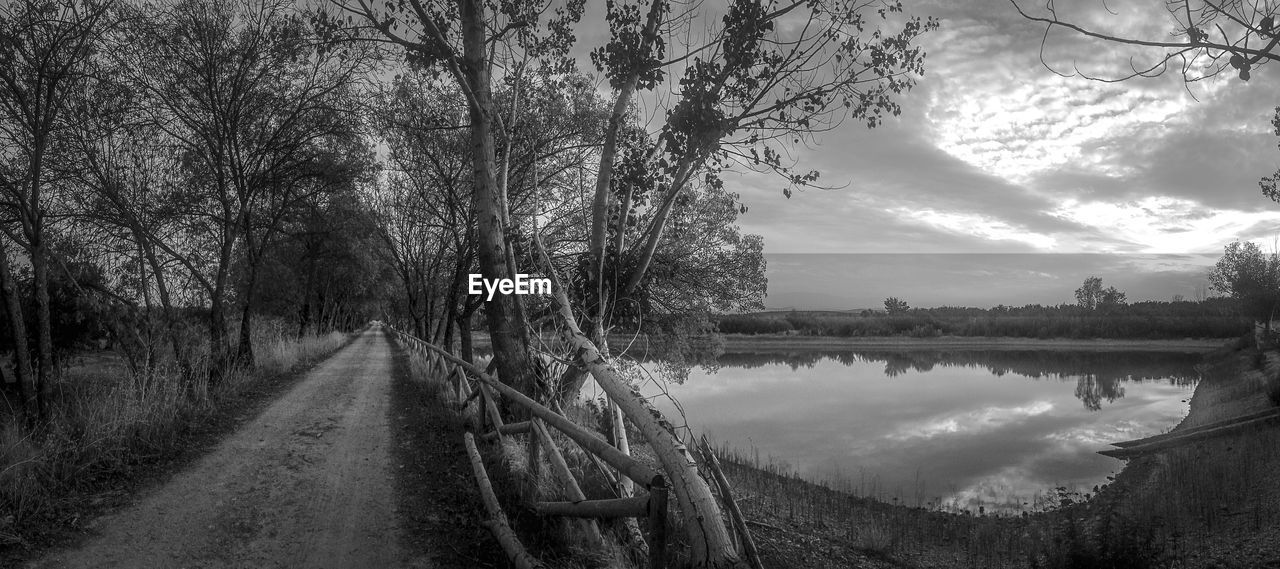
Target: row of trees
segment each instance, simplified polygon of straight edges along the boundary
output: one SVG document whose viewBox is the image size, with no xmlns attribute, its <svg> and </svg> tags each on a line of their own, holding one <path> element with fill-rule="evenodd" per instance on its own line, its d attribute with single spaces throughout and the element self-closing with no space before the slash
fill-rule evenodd
<svg viewBox="0 0 1280 569">
<path fill-rule="evenodd" d="M 717 318 L 718 330 L 723 333 L 756 334 L 789 334 L 846 337 L 907 336 L 912 337 L 965 336 L 1043 338 L 1169 338 L 1208 337 L 1219 338 L 1238 337 L 1249 329 L 1249 322 L 1232 299 L 1219 297 L 1199 302 L 1146 301 L 1116 306 L 1105 310 L 1085 308 L 1077 304 L 1052 306 L 1034 304 L 1019 307 L 999 306 L 986 309 L 965 307 L 916 308 L 900 312 L 852 314 L 803 312 L 724 315 Z"/>
<path fill-rule="evenodd" d="M 989 309 L 950 307 L 911 309 L 904 300 L 887 297 L 883 316 L 864 311 L 860 316 L 799 313 L 719 316 L 718 330 L 725 333 L 766 334 L 791 333 L 834 336 L 999 336 L 1022 337 L 1118 338 L 1234 337 L 1244 332 L 1249 321 L 1253 321 L 1257 341 L 1264 343 L 1272 333 L 1272 322 L 1280 305 L 1280 253 L 1265 254 L 1256 243 L 1232 242 L 1207 276 L 1211 288 L 1227 296 L 1188 302 L 1176 297 L 1172 302 L 1149 301 L 1127 304 L 1126 294 L 1113 286 L 1104 288 L 1101 277 L 1089 276 L 1075 292 L 1076 305 L 1007 307 L 1002 305 Z"/>
<path fill-rule="evenodd" d="M 368 252 L 375 235 L 357 188 L 371 170 L 372 150 L 357 121 L 362 81 L 371 67 L 355 46 L 334 49 L 320 43 L 307 21 L 286 2 L 185 1 L 159 4 L 103 0 L 16 0 L 0 8 L 0 229 L 4 233 L 0 283 L 24 413 L 32 418 L 49 415 L 56 334 L 49 291 L 57 273 L 70 277 L 76 292 L 131 317 L 110 319 L 116 337 L 148 337 L 144 366 L 153 366 L 162 344 L 187 374 L 206 365 L 215 380 L 236 362 L 252 365 L 254 315 L 273 311 L 297 320 L 299 329 L 350 326 L 375 314 L 379 266 Z M 91 265 L 100 279 L 84 279 L 70 268 Z M 203 328 L 204 342 L 192 342 L 189 327 Z"/>
</svg>

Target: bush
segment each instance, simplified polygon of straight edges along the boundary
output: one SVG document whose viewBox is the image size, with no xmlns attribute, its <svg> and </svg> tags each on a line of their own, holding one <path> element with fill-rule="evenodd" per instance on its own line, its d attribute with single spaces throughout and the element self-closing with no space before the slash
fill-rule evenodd
<svg viewBox="0 0 1280 569">
<path fill-rule="evenodd" d="M 721 317 L 718 323 L 718 331 L 722 333 L 745 334 L 773 334 L 793 332 L 795 329 L 789 320 L 777 317 L 762 317 L 747 315 L 726 315 Z"/>
</svg>

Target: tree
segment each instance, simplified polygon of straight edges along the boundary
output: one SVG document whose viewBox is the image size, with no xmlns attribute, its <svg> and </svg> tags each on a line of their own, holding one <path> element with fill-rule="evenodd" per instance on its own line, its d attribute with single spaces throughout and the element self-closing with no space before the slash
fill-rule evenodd
<svg viewBox="0 0 1280 569">
<path fill-rule="evenodd" d="M 62 174 L 55 168 L 59 154 L 65 151 L 65 135 L 76 99 L 92 78 L 91 61 L 103 32 L 109 25 L 109 2 L 86 0 L 17 0 L 0 6 L 0 205 L 7 213 L 0 229 L 28 252 L 33 272 L 35 292 L 37 363 L 34 386 L 40 416 L 48 418 L 52 384 L 53 354 L 49 305 L 49 259 L 48 229 Z M 22 376 L 26 366 L 19 364 L 20 384 L 29 384 Z"/>
<path fill-rule="evenodd" d="M 1081 287 L 1075 290 L 1077 305 L 1084 309 L 1091 310 L 1107 309 L 1125 304 L 1127 295 L 1113 287 L 1103 288 L 1101 278 L 1094 276 L 1087 277 Z"/>
<path fill-rule="evenodd" d="M 1280 168 L 1275 173 L 1270 176 L 1263 177 L 1260 182 L 1263 194 L 1273 201 L 1280 202 Z M 1273 129 L 1276 136 L 1280 137 L 1280 106 L 1278 106 L 1272 120 Z"/>
<path fill-rule="evenodd" d="M 884 300 L 885 308 L 888 314 L 893 315 L 906 313 L 909 309 L 908 303 L 895 297 L 889 297 Z"/>
<path fill-rule="evenodd" d="M 353 84 L 367 60 L 351 46 L 338 48 L 316 40 L 306 22 L 285 3 L 274 0 L 184 0 L 157 15 L 139 10 L 131 21 L 137 47 L 126 52 L 134 85 L 147 95 L 156 122 L 179 150 L 186 174 L 185 186 L 169 194 L 170 206 L 185 214 L 183 242 L 196 246 L 184 252 L 172 244 L 159 244 L 188 270 L 209 300 L 207 326 L 215 377 L 234 358 L 253 364 L 251 334 L 254 294 L 265 249 L 277 238 L 286 213 L 314 193 L 345 185 L 365 155 L 350 108 L 355 108 Z M 242 309 L 239 346 L 230 346 L 227 313 L 237 296 Z"/>
<path fill-rule="evenodd" d="M 1271 331 L 1271 323 L 1280 300 L 1280 257 L 1275 253 L 1266 256 L 1257 245 L 1251 242 L 1234 242 L 1225 247 L 1224 255 L 1215 265 L 1208 278 L 1211 287 L 1232 297 L 1239 305 L 1243 313 L 1255 321 L 1255 338 L 1260 343 L 1267 338 Z"/>
</svg>

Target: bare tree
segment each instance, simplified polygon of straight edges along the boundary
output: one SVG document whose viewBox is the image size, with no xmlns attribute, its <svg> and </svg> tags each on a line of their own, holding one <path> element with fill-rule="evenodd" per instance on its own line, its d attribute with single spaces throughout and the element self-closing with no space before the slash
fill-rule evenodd
<svg viewBox="0 0 1280 569">
<path fill-rule="evenodd" d="M 49 271 L 48 228 L 62 175 L 55 167 L 57 155 L 65 150 L 64 135 L 73 118 L 71 110 L 91 75 L 91 61 L 101 35 L 109 23 L 109 2 L 88 0 L 17 0 L 0 6 L 0 207 L 9 215 L 0 225 L 5 234 L 29 253 L 33 272 L 35 293 L 37 358 L 35 387 L 40 415 L 47 418 L 51 396 L 53 361 L 48 287 Z"/>
<path fill-rule="evenodd" d="M 251 327 L 253 295 L 263 251 L 276 235 L 284 212 L 310 192 L 323 190 L 328 176 L 347 167 L 334 157 L 361 152 L 350 145 L 355 138 L 355 123 L 348 109 L 354 81 L 364 69 L 364 58 L 350 47 L 336 49 L 316 41 L 291 3 L 278 0 L 184 0 L 156 15 L 138 11 L 133 32 L 140 39 L 128 66 L 136 71 L 135 83 L 146 91 L 157 113 L 155 120 L 177 143 L 189 172 L 189 190 L 173 195 L 173 206 L 185 212 L 190 239 L 207 241 L 210 248 L 197 247 L 195 254 L 181 254 L 175 246 L 165 249 L 188 269 L 209 298 L 210 310 L 207 325 L 216 372 L 233 357 L 252 363 Z M 246 264 L 239 290 L 242 309 L 239 346 L 234 351 L 228 340 L 226 311 L 233 292 L 232 269 L 238 253 L 244 253 Z M 206 269 L 200 258 L 208 248 L 216 251 Z"/>
</svg>

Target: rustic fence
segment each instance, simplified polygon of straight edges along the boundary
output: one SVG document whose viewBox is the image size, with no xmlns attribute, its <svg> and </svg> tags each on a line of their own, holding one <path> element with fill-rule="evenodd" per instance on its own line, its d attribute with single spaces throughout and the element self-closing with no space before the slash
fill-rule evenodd
<svg viewBox="0 0 1280 569">
<path fill-rule="evenodd" d="M 648 528 L 647 552 L 649 568 L 664 568 L 667 554 L 667 507 L 669 486 L 661 473 L 563 415 L 499 381 L 484 370 L 420 339 L 385 326 L 401 345 L 425 358 L 431 375 L 446 382 L 449 392 L 472 429 L 464 435 L 464 442 L 490 519 L 485 522 L 514 565 L 522 569 L 542 566 L 539 561 L 527 553 L 511 528 L 493 490 L 472 433 L 480 433 L 480 439 L 497 442 L 496 448 L 503 449 L 504 437 L 523 434 L 528 437 L 531 470 L 535 473 L 540 463 L 539 454 L 545 451 L 551 474 L 563 491 L 566 501 L 533 501 L 533 509 L 542 514 L 580 519 L 588 540 L 603 544 L 595 519 L 632 519 L 627 524 L 634 538 L 640 540 L 639 523 L 646 523 Z M 546 427 L 554 428 L 591 456 L 618 471 L 617 488 L 630 488 L 630 482 L 642 486 L 648 493 L 644 496 L 631 496 L 624 490 L 620 498 L 587 500 L 557 443 Z M 509 423 L 504 422 L 494 393 L 530 412 L 528 420 Z M 530 479 L 530 488 L 536 479 L 535 474 Z"/>
</svg>

